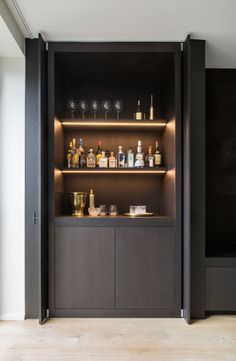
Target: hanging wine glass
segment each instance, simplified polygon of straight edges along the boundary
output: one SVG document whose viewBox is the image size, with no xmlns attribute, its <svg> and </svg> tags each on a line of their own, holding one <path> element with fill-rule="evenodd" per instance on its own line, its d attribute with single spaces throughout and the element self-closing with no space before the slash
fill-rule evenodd
<svg viewBox="0 0 236 361">
<path fill-rule="evenodd" d="M 111 102 L 108 100 L 106 99 L 102 101 L 102 110 L 104 111 L 105 119 L 108 119 L 108 114 L 111 110 Z"/>
<path fill-rule="evenodd" d="M 97 113 L 99 110 L 99 103 L 98 101 L 94 99 L 94 100 L 91 101 L 91 108 L 93 112 L 93 118 L 96 119 L 97 117 Z"/>
<path fill-rule="evenodd" d="M 117 121 L 120 117 L 120 113 L 122 112 L 123 108 L 123 102 L 120 100 L 118 99 L 114 101 L 113 105 L 114 109 L 116 111 L 116 115 Z"/>
<path fill-rule="evenodd" d="M 85 100 L 79 100 L 79 110 L 81 111 L 82 115 L 82 119 L 85 119 L 86 117 L 86 113 L 88 110 L 88 102 Z"/>
<path fill-rule="evenodd" d="M 74 98 L 69 98 L 67 104 L 68 109 L 70 113 L 70 116 L 73 120 L 74 118 L 74 113 L 78 110 L 79 106 L 78 101 Z"/>
</svg>

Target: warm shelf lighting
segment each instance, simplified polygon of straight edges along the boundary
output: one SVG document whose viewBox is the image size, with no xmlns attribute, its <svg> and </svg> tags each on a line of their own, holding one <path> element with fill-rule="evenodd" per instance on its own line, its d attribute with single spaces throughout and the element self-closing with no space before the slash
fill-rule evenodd
<svg viewBox="0 0 236 361">
<path fill-rule="evenodd" d="M 131 170 L 127 169 L 123 170 L 112 170 L 108 169 L 96 170 L 89 169 L 83 170 L 78 170 L 75 169 L 71 170 L 62 170 L 61 172 L 65 174 L 98 174 L 103 173 L 101 174 L 107 173 L 112 174 L 116 173 L 123 174 L 164 174 L 166 173 L 166 170 L 141 170 L 143 169 L 137 170 Z"/>
<path fill-rule="evenodd" d="M 92 122 L 92 121 L 87 122 L 85 121 L 63 121 L 62 124 L 64 126 L 79 126 L 84 127 L 82 126 L 88 127 L 92 127 L 96 126 L 101 127 L 107 126 L 112 127 L 164 127 L 168 124 L 167 123 L 163 121 L 155 122 L 156 121 L 150 122 L 137 122 L 131 123 L 133 122 L 127 122 L 123 121 L 119 122 L 109 121 L 111 122 L 96 121 Z"/>
</svg>

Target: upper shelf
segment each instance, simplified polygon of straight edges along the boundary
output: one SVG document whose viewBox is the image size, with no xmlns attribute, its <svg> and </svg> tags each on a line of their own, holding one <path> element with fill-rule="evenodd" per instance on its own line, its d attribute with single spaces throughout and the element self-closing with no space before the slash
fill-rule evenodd
<svg viewBox="0 0 236 361">
<path fill-rule="evenodd" d="M 130 129 L 128 128 L 143 129 L 151 129 L 164 128 L 167 124 L 166 120 L 161 120 L 161 119 L 150 121 L 152 120 L 145 120 L 139 121 L 132 119 L 109 119 L 111 120 L 105 119 L 95 119 L 97 120 L 91 119 L 64 119 L 60 122 L 64 127 L 75 128 L 111 128 L 125 128 Z"/>
</svg>

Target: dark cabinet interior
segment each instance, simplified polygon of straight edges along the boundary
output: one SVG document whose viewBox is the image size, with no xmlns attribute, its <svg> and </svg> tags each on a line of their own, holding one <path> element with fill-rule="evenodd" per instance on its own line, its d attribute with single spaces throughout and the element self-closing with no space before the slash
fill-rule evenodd
<svg viewBox="0 0 236 361">
<path fill-rule="evenodd" d="M 179 88 L 177 62 L 175 49 L 167 51 L 158 51 L 158 47 L 152 46 L 145 51 L 137 46 L 132 49 L 115 48 L 112 52 L 108 45 L 107 49 L 100 47 L 102 51 L 61 51 L 55 52 L 54 61 L 54 79 L 53 83 L 54 99 L 53 105 L 51 110 L 54 121 L 54 145 L 52 161 L 54 165 L 55 171 L 53 186 L 53 193 L 55 208 L 55 216 L 70 215 L 70 210 L 68 206 L 67 193 L 73 191 L 83 191 L 88 192 L 92 188 L 95 192 L 97 204 L 118 204 L 120 213 L 129 212 L 129 204 L 146 204 L 148 210 L 158 215 L 171 216 L 176 216 L 176 202 L 175 198 L 176 180 L 176 120 L 179 114 L 180 105 L 177 100 Z M 66 152 L 69 142 L 73 138 L 82 138 L 86 153 L 91 146 L 96 153 L 98 140 L 102 141 L 105 148 L 116 153 L 119 145 L 122 145 L 125 153 L 131 145 L 135 151 L 139 139 L 141 139 L 145 155 L 149 145 L 154 146 L 157 139 L 162 153 L 163 167 L 148 173 L 148 169 L 137 171 L 133 174 L 119 174 L 108 172 L 104 175 L 97 170 L 97 174 L 89 174 L 84 170 L 75 174 L 66 170 Z M 76 121 L 82 120 L 79 110 L 75 115 L 76 119 L 71 119 L 67 109 L 67 102 L 70 97 L 89 100 L 96 99 L 100 104 L 103 99 L 107 98 L 112 101 L 118 98 L 123 100 L 123 110 L 116 125 L 108 124 L 116 121 L 114 111 L 110 113 L 108 122 L 105 122 L 104 115 L 101 110 L 97 114 L 97 119 L 106 123 L 101 126 L 76 125 Z M 133 118 L 138 99 L 141 99 L 143 111 L 147 119 L 140 123 Z M 151 93 L 154 97 L 155 120 L 148 122 L 148 116 Z M 90 122 L 92 117 L 91 109 L 87 111 L 85 122 Z M 122 120 L 126 120 L 126 125 L 122 126 Z"/>
</svg>

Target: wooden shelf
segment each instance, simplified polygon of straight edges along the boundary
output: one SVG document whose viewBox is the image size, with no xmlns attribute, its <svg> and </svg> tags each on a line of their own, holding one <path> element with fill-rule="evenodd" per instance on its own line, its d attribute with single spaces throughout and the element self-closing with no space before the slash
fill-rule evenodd
<svg viewBox="0 0 236 361">
<path fill-rule="evenodd" d="M 120 129 L 125 128 L 130 129 L 128 128 L 143 129 L 151 129 L 164 128 L 167 124 L 168 123 L 164 120 L 160 119 L 151 121 L 149 120 L 145 120 L 139 121 L 131 119 L 119 119 L 121 120 L 113 119 L 108 120 L 106 119 L 95 119 L 97 120 L 91 119 L 62 119 L 61 123 L 63 127 L 74 128 L 84 128 L 82 129 L 91 128 L 110 128 L 115 129 L 113 128 Z"/>
<path fill-rule="evenodd" d="M 166 169 L 162 167 L 163 168 L 64 168 L 60 171 L 64 174 L 157 174 L 164 174 L 166 173 Z"/>
</svg>

